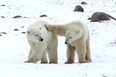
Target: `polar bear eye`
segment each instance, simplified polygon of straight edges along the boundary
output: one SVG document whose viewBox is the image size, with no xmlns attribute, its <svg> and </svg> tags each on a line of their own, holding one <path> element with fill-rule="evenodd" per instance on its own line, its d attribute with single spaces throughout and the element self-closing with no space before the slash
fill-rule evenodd
<svg viewBox="0 0 116 77">
<path fill-rule="evenodd" d="M 68 37 L 71 38 L 73 37 Z"/>
<path fill-rule="evenodd" d="M 34 35 L 37 36 L 39 35 Z"/>
<path fill-rule="evenodd" d="M 31 32 L 27 31 L 28 34 Z"/>
<path fill-rule="evenodd" d="M 40 30 L 42 29 L 40 28 L 39 28 Z"/>
</svg>

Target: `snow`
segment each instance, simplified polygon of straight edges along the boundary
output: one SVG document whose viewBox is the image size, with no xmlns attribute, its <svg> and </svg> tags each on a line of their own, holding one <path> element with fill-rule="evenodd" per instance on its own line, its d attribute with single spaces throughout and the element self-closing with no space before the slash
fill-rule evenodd
<svg viewBox="0 0 116 77">
<path fill-rule="evenodd" d="M 87 20 L 94 12 L 98 11 L 105 12 L 111 15 L 116 18 L 116 1 L 114 0 L 84 0 L 89 4 L 87 5 L 82 5 L 83 8 L 84 6 L 85 12 L 83 13 L 77 12 L 73 12 L 75 5 L 79 4 L 83 1 L 79 0 L 0 0 L 0 35 L 1 33 L 0 40 L 0 77 L 116 77 L 116 25 L 116 21 L 111 19 L 112 20 L 101 22 L 91 22 Z M 77 55 L 75 58 L 75 63 L 73 64 L 63 64 L 66 60 L 66 46 L 64 42 L 65 37 L 58 37 L 58 64 L 41 64 L 38 62 L 37 64 L 31 63 L 24 63 L 24 61 L 28 59 L 27 58 L 29 51 L 29 47 L 25 34 L 21 32 L 25 32 L 29 24 L 33 23 L 34 22 L 38 20 L 45 20 L 49 22 L 50 23 L 58 23 L 60 24 L 70 22 L 74 20 L 80 20 L 86 23 L 90 31 L 91 39 L 91 49 L 92 63 L 87 63 L 79 64 L 77 59 Z M 13 17 L 17 15 L 21 15 L 23 17 L 14 19 Z M 41 18 L 39 16 L 43 14 L 45 14 L 49 17 L 45 17 Z M 20 31 L 14 31 L 14 29 L 18 29 Z M 5 32 L 8 34 L 3 34 L 3 32 Z M 4 18 L 1 17 L 4 16 Z M 6 6 L 1 6 L 4 5 Z"/>
</svg>

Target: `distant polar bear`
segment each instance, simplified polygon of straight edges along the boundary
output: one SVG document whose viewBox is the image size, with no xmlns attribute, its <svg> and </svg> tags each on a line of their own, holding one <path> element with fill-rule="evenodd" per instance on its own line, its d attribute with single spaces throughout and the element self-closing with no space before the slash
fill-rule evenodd
<svg viewBox="0 0 116 77">
<path fill-rule="evenodd" d="M 67 43 L 67 61 L 65 62 L 66 64 L 73 63 L 74 63 L 74 59 L 75 53 L 74 51 L 76 50 L 78 56 L 79 62 L 80 63 L 82 63 L 91 62 L 91 58 L 90 47 L 90 38 L 89 31 L 87 27 L 83 22 L 79 21 L 74 21 L 69 23 L 61 25 L 56 24 L 46 25 L 46 27 L 47 27 L 49 31 L 51 31 L 57 35 L 65 36 L 66 37 L 65 42 L 66 45 Z"/>
<path fill-rule="evenodd" d="M 49 23 L 46 22 L 41 20 L 39 21 L 38 21 L 30 25 L 27 30 L 27 34 L 26 34 L 28 42 L 30 46 L 30 49 L 28 59 L 28 60 L 24 62 L 26 63 L 35 63 L 39 61 L 41 61 L 41 63 L 48 63 L 46 55 L 46 51 L 48 52 L 49 62 L 50 63 L 55 63 L 56 65 L 57 61 L 57 44 L 58 44 L 56 35 L 53 33 L 47 30 L 47 29 L 44 25 Z"/>
</svg>

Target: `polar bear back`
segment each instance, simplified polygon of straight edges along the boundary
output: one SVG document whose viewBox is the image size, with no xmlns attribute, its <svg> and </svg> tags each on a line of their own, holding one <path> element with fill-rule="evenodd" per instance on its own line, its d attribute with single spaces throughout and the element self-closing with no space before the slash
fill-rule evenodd
<svg viewBox="0 0 116 77">
<path fill-rule="evenodd" d="M 83 36 L 87 35 L 89 31 L 88 31 L 88 28 L 87 25 L 81 21 L 74 21 L 64 25 L 66 25 L 66 28 L 69 28 L 67 30 L 77 30 L 78 29 L 78 30 L 82 30 L 84 35 Z M 68 27 L 67 27 L 68 26 Z"/>
</svg>

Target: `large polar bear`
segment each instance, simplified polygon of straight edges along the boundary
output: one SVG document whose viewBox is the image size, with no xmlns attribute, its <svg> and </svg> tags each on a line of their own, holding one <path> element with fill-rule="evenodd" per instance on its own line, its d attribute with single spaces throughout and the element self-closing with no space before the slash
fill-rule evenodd
<svg viewBox="0 0 116 77">
<path fill-rule="evenodd" d="M 28 60 L 24 62 L 26 63 L 35 63 L 39 61 L 41 61 L 41 63 L 48 63 L 46 55 L 46 51 L 48 52 L 49 62 L 50 63 L 55 63 L 56 65 L 57 61 L 57 44 L 58 44 L 56 35 L 53 33 L 47 30 L 47 28 L 43 25 L 48 24 L 47 22 L 40 20 L 30 25 L 27 30 L 27 34 L 26 34 L 28 42 L 30 46 L 30 49 L 28 59 Z"/>
<path fill-rule="evenodd" d="M 65 63 L 67 64 L 72 63 L 74 62 L 75 50 L 76 50 L 78 56 L 79 62 L 80 63 L 82 63 L 91 62 L 91 58 L 90 47 L 90 38 L 89 31 L 87 27 L 83 22 L 79 21 L 75 21 L 65 24 L 61 24 L 63 25 L 56 24 L 46 25 L 46 27 L 47 27 L 49 31 L 51 31 L 57 35 L 65 36 L 66 37 L 65 44 L 67 44 L 67 61 Z"/>
</svg>

